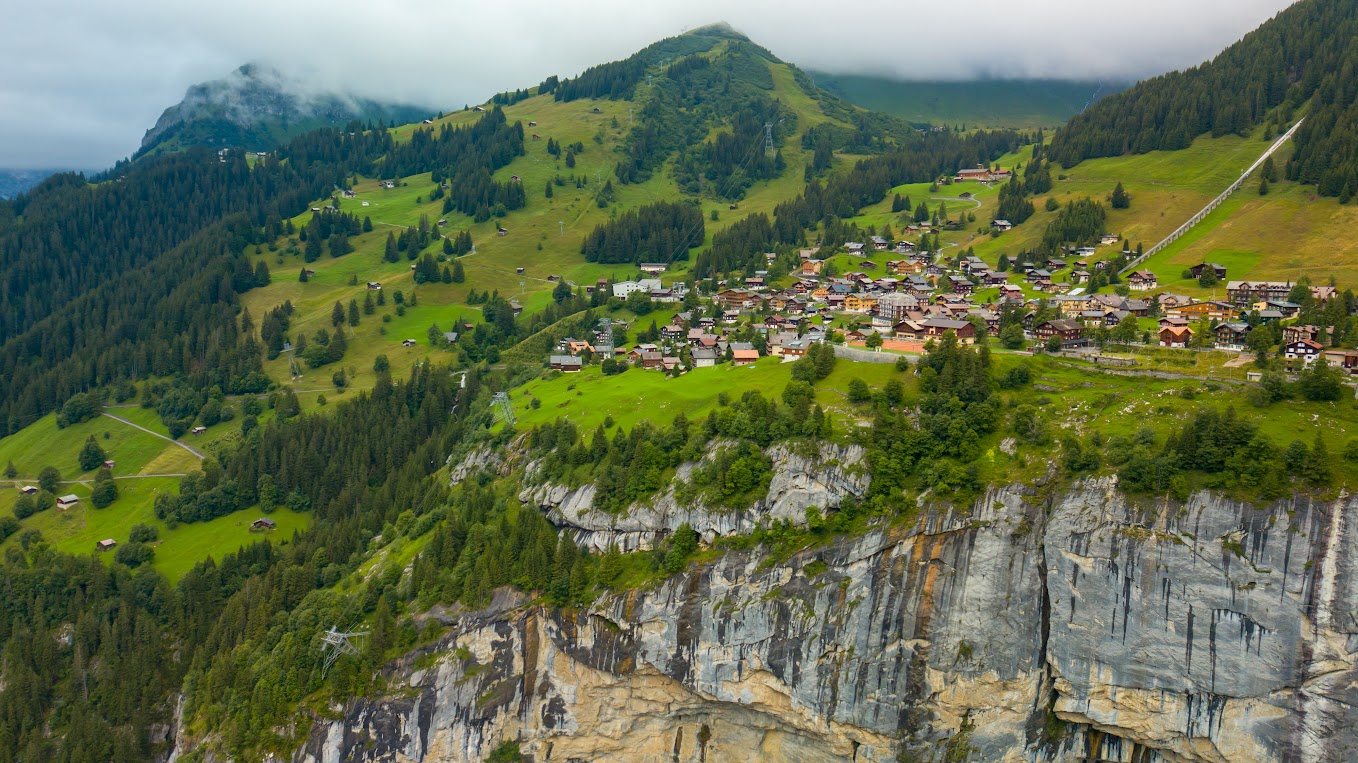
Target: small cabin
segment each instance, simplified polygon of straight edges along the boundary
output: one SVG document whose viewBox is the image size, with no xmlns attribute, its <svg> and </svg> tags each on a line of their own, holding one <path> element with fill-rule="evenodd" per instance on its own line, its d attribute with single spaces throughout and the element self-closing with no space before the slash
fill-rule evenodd
<svg viewBox="0 0 1358 763">
<path fill-rule="evenodd" d="M 523 267 L 517 267 L 516 270 L 516 274 L 521 275 L 525 274 L 525 268 Z"/>
<path fill-rule="evenodd" d="M 79 497 L 73 494 L 63 495 L 57 498 L 57 507 L 64 511 L 79 503 Z"/>
<path fill-rule="evenodd" d="M 208 429 L 204 426 L 199 425 L 192 428 L 192 434 L 199 435 L 204 434 Z"/>
<path fill-rule="evenodd" d="M 267 518 L 260 518 L 251 523 L 251 530 L 267 531 L 276 529 L 276 523 L 273 519 Z"/>
<path fill-rule="evenodd" d="M 110 538 L 111 539 L 105 539 L 97 542 L 96 546 L 98 551 L 104 552 L 113 549 L 117 544 L 115 540 Z"/>
<path fill-rule="evenodd" d="M 105 460 L 102 464 L 103 469 L 114 470 L 116 462 L 113 460 Z"/>
<path fill-rule="evenodd" d="M 25 485 L 20 488 L 20 493 L 27 495 L 35 495 L 39 492 L 39 488 L 35 486 L 29 485 Z"/>
<path fill-rule="evenodd" d="M 417 345 L 417 341 L 414 339 L 409 339 L 409 338 L 402 341 L 402 347 L 414 347 Z"/>
<path fill-rule="evenodd" d="M 380 291 L 382 287 L 380 282 L 366 282 L 366 288 L 370 291 Z"/>
<path fill-rule="evenodd" d="M 536 127 L 538 123 L 535 121 L 530 121 L 528 125 L 530 127 Z"/>
</svg>

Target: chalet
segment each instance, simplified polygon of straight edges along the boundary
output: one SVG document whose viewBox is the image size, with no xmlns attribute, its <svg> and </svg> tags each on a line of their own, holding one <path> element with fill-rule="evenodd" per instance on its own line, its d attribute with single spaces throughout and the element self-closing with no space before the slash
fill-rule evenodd
<svg viewBox="0 0 1358 763">
<path fill-rule="evenodd" d="M 413 347 L 417 346 L 417 341 L 414 339 L 408 339 L 410 338 L 402 340 L 402 347 Z"/>
<path fill-rule="evenodd" d="M 203 434 L 207 431 L 207 428 L 203 426 L 196 426 L 191 430 L 192 434 L 198 435 Z"/>
<path fill-rule="evenodd" d="M 116 464 L 115 460 L 104 460 L 102 463 L 102 468 L 107 469 L 111 471 L 115 468 Z"/>
<path fill-rule="evenodd" d="M 663 356 L 658 350 L 647 350 L 639 353 L 638 361 L 642 368 L 656 370 L 663 368 Z"/>
<path fill-rule="evenodd" d="M 642 263 L 638 266 L 640 271 L 649 275 L 655 275 L 667 271 L 669 266 L 663 263 Z"/>
<path fill-rule="evenodd" d="M 1284 345 L 1284 357 L 1287 361 L 1289 366 L 1308 366 L 1318 358 L 1323 358 L 1324 346 L 1314 340 L 1300 340 Z"/>
<path fill-rule="evenodd" d="M 977 328 L 970 321 L 940 318 L 928 318 L 922 324 L 924 338 L 941 338 L 949 331 L 953 331 L 961 344 L 970 344 L 974 342 Z"/>
<path fill-rule="evenodd" d="M 1203 301 L 1174 307 L 1165 311 L 1167 315 L 1184 318 L 1191 321 L 1205 319 L 1213 323 L 1232 320 L 1236 317 L 1237 311 L 1230 303 L 1215 301 Z"/>
<path fill-rule="evenodd" d="M 713 349 L 698 348 L 693 350 L 691 354 L 695 368 L 711 367 L 716 364 L 717 354 Z"/>
<path fill-rule="evenodd" d="M 583 368 L 583 363 L 582 359 L 573 355 L 551 355 L 549 359 L 549 365 L 552 370 L 560 371 L 568 373 L 578 372 Z"/>
<path fill-rule="evenodd" d="M 445 219 L 440 219 L 435 223 L 439 227 L 445 227 L 447 224 L 447 220 Z"/>
<path fill-rule="evenodd" d="M 1090 279 L 1090 274 L 1087 270 L 1073 270 L 1069 275 L 1068 278 L 1069 283 L 1078 285 L 1087 283 Z"/>
<path fill-rule="evenodd" d="M 1155 274 L 1146 270 L 1141 270 L 1132 272 L 1127 278 L 1127 284 L 1129 289 L 1134 290 L 1149 290 L 1157 287 L 1157 278 Z"/>
<path fill-rule="evenodd" d="M 366 286 L 367 290 L 372 291 L 380 291 L 382 288 L 380 282 L 366 282 Z"/>
<path fill-rule="evenodd" d="M 485 110 L 483 107 L 478 105 L 478 106 L 473 107 L 473 111 L 476 112 L 484 112 Z"/>
<path fill-rule="evenodd" d="M 1052 273 L 1048 270 L 1043 268 L 1038 268 L 1028 271 L 1026 277 L 1027 281 L 1031 282 L 1044 281 L 1042 280 L 1050 281 Z"/>
<path fill-rule="evenodd" d="M 531 129 L 531 127 L 536 127 L 538 123 L 535 121 L 530 121 L 528 125 Z"/>
<path fill-rule="evenodd" d="M 1270 300 L 1266 302 L 1256 305 L 1256 309 L 1271 309 L 1279 311 L 1285 319 L 1290 319 L 1296 317 L 1300 312 L 1302 306 L 1287 300 Z"/>
<path fill-rule="evenodd" d="M 1187 326 L 1163 326 L 1159 333 L 1159 343 L 1161 347 L 1180 348 L 1186 347 L 1191 339 L 1194 332 Z"/>
<path fill-rule="evenodd" d="M 766 287 L 765 279 L 761 277 L 746 278 L 744 284 L 747 289 L 754 291 L 763 291 Z"/>
<path fill-rule="evenodd" d="M 1253 281 L 1228 281 L 1226 288 L 1228 301 L 1240 306 L 1247 306 L 1255 302 L 1273 300 L 1285 300 L 1293 288 L 1293 284 L 1289 282 Z"/>
<path fill-rule="evenodd" d="M 959 295 L 966 296 L 971 295 L 974 290 L 974 286 L 971 281 L 960 276 L 950 276 L 948 279 L 948 286 L 951 291 Z"/>
<path fill-rule="evenodd" d="M 855 255 L 860 254 L 863 250 L 865 245 L 861 242 L 855 242 L 851 241 L 843 243 L 845 250 L 850 254 Z"/>
<path fill-rule="evenodd" d="M 734 325 L 738 323 L 740 318 L 740 310 L 736 309 L 727 309 L 722 311 L 721 318 L 721 323 L 728 325 Z"/>
<path fill-rule="evenodd" d="M 251 529 L 253 530 L 268 531 L 276 529 L 276 522 L 269 518 L 260 518 L 251 523 Z"/>
<path fill-rule="evenodd" d="M 1309 325 L 1295 325 L 1284 327 L 1283 332 L 1283 343 L 1288 344 L 1303 340 L 1324 341 L 1328 336 L 1322 337 L 1322 329 L 1316 326 L 1307 324 Z"/>
<path fill-rule="evenodd" d="M 1210 269 L 1214 274 L 1217 280 L 1225 280 L 1227 271 L 1227 268 L 1223 265 L 1215 263 L 1208 263 L 1204 262 L 1189 268 L 1193 278 L 1200 278 L 1203 273 Z"/>
<path fill-rule="evenodd" d="M 1106 245 L 1115 244 L 1120 240 L 1118 236 L 1114 234 L 1104 234 L 1100 239 L 1100 245 Z"/>
<path fill-rule="evenodd" d="M 1057 258 L 1050 258 L 1046 263 L 1046 267 L 1052 272 L 1063 269 L 1067 267 L 1067 263 L 1065 260 Z"/>
<path fill-rule="evenodd" d="M 1014 226 L 1009 221 L 1001 219 L 992 220 L 992 225 L 991 227 L 998 231 L 1004 232 L 1009 230 Z"/>
<path fill-rule="evenodd" d="M 444 341 L 450 344 L 457 343 L 459 336 L 458 332 L 449 331 L 442 332 L 442 337 Z"/>
<path fill-rule="evenodd" d="M 719 305 L 747 308 L 753 307 L 757 301 L 757 297 L 751 292 L 735 289 L 727 289 L 718 292 L 714 299 Z"/>
<path fill-rule="evenodd" d="M 1279 311 L 1274 309 L 1256 310 L 1256 314 L 1262 323 L 1275 323 L 1284 320 L 1284 315 Z"/>
<path fill-rule="evenodd" d="M 507 235 L 508 231 L 507 229 L 503 227 L 497 226 L 497 235 L 502 237 Z"/>
<path fill-rule="evenodd" d="M 684 338 L 686 332 L 682 325 L 669 324 L 660 328 L 660 334 L 663 339 L 674 341 Z"/>
<path fill-rule="evenodd" d="M 25 485 L 20 488 L 20 492 L 25 495 L 35 495 L 39 492 L 39 488 L 35 486 L 29 485 Z"/>
<path fill-rule="evenodd" d="M 1224 322 L 1217 325 L 1214 330 L 1215 343 L 1219 348 L 1235 350 L 1243 350 L 1245 346 L 1245 341 L 1250 329 L 1248 324 L 1241 322 Z"/>
<path fill-rule="evenodd" d="M 681 366 L 681 359 L 676 356 L 664 356 L 662 359 L 662 366 L 664 371 L 668 372 L 673 370 L 676 368 Z"/>
<path fill-rule="evenodd" d="M 781 348 L 781 354 L 785 362 L 795 360 L 804 356 L 812 340 L 805 337 L 794 337 L 786 341 Z"/>
<path fill-rule="evenodd" d="M 856 293 L 847 295 L 844 299 L 844 310 L 850 312 L 859 312 L 866 313 L 876 307 L 877 303 L 877 298 L 869 295 Z"/>
<path fill-rule="evenodd" d="M 954 178 L 955 182 L 966 182 L 970 181 L 979 182 L 991 182 L 995 177 L 988 168 L 979 165 L 975 168 L 969 169 L 960 169 Z"/>
<path fill-rule="evenodd" d="M 739 366 L 748 365 L 755 362 L 759 359 L 759 354 L 757 350 L 751 349 L 740 349 L 738 350 L 732 350 L 732 356 L 734 365 Z"/>
<path fill-rule="evenodd" d="M 889 248 L 889 241 L 883 237 L 874 235 L 870 237 L 870 241 L 874 249 L 880 251 L 885 250 Z"/>
<path fill-rule="evenodd" d="M 1324 358 L 1329 365 L 1343 370 L 1350 375 L 1358 374 L 1358 351 L 1343 349 L 1330 349 L 1323 352 Z"/>
<path fill-rule="evenodd" d="M 800 276 L 818 276 L 822 273 L 824 262 L 819 260 L 804 260 L 801 264 L 799 271 Z"/>
<path fill-rule="evenodd" d="M 105 539 L 97 542 L 96 547 L 98 551 L 104 552 L 113 549 L 117 544 L 115 540 L 110 538 L 111 539 Z"/>
<path fill-rule="evenodd" d="M 1045 340 L 1056 337 L 1060 340 L 1063 347 L 1072 347 L 1083 343 L 1083 335 L 1084 327 L 1079 321 L 1071 319 L 1056 319 L 1044 321 L 1034 326 L 1033 333 L 1038 339 Z"/>
<path fill-rule="evenodd" d="M 69 494 L 58 497 L 56 502 L 57 508 L 64 511 L 78 504 L 80 499 L 77 495 L 72 494 Z"/>
</svg>

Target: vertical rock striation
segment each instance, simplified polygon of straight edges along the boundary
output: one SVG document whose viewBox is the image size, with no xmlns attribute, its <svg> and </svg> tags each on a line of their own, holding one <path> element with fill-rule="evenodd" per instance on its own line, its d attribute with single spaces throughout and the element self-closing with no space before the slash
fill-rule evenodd
<svg viewBox="0 0 1358 763">
<path fill-rule="evenodd" d="M 937 760 L 1153 763 L 1160 761 L 1340 761 L 1358 759 L 1353 649 L 1358 648 L 1358 539 L 1347 498 L 1327 503 L 1298 498 L 1259 509 L 1202 492 L 1185 503 L 1138 504 L 1117 493 L 1111 480 L 1092 480 L 1047 501 L 1019 488 L 992 489 L 966 511 L 928 510 L 914 525 L 875 531 L 776 561 L 736 552 L 649 589 L 604 598 L 586 611 L 559 611 L 503 599 L 491 610 L 453 618 L 441 642 L 388 666 L 392 689 L 386 696 L 352 701 L 341 721 L 317 721 L 296 763 L 355 761 L 479 762 L 503 739 L 516 739 L 536 761 L 854 761 Z M 658 513 L 656 523 L 627 532 L 666 532 Z"/>
</svg>

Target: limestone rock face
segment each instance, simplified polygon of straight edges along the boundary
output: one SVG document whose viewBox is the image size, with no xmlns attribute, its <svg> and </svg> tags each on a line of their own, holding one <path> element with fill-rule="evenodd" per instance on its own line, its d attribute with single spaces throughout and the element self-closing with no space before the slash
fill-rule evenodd
<svg viewBox="0 0 1358 763">
<path fill-rule="evenodd" d="M 990 761 L 1158 763 L 1261 761 L 1330 763 L 1358 759 L 1354 650 L 1358 650 L 1358 534 L 1351 501 L 1317 502 L 1299 498 L 1257 508 L 1202 492 L 1184 504 L 1131 502 L 1108 480 L 1093 480 L 1046 499 L 1020 488 L 991 489 L 971 507 L 929 509 L 911 526 L 879 530 L 770 562 L 753 553 L 731 553 L 649 589 L 605 597 L 587 610 L 563 611 L 525 604 L 457 615 L 441 641 L 388 666 L 389 693 L 351 702 L 340 720 L 317 720 L 295 763 L 358 761 L 480 762 L 503 740 L 514 739 L 534 761 L 898 761 Z M 585 512 L 591 532 L 662 533 L 672 515 L 619 530 Z M 568 518 L 568 497 L 541 503 Z M 783 510 L 771 490 L 765 512 Z"/>
<path fill-rule="evenodd" d="M 621 551 L 647 550 L 686 521 L 709 543 L 719 536 L 749 533 L 759 524 L 785 520 L 804 525 L 806 508 L 835 509 L 848 497 L 862 497 L 871 482 L 864 465 L 864 450 L 859 446 L 822 445 L 817 452 L 808 456 L 780 443 L 764 451 L 772 462 L 773 476 L 766 496 L 745 509 L 733 509 L 685 502 L 676 497 L 676 488 L 687 480 L 696 464 L 682 464 L 669 488 L 651 500 L 634 504 L 618 515 L 593 509 L 595 488 L 592 484 L 573 489 L 561 485 L 543 484 L 523 489 L 519 500 L 541 507 L 554 524 L 574 533 L 576 544 L 598 551 L 606 550 L 611 542 Z"/>
</svg>

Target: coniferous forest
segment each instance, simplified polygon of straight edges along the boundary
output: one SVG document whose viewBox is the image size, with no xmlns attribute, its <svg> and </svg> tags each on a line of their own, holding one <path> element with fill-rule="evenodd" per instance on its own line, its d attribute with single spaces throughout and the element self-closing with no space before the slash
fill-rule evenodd
<svg viewBox="0 0 1358 763">
<path fill-rule="evenodd" d="M 1197 136 L 1246 135 L 1262 124 L 1267 139 L 1282 133 L 1300 116 L 1307 119 L 1294 138 L 1296 149 L 1286 168 L 1287 178 L 1315 185 L 1322 196 L 1340 196 L 1358 191 L 1358 54 L 1351 42 L 1358 34 L 1358 0 L 1303 0 L 1199 67 L 1155 77 L 1103 100 L 1073 118 L 1053 139 L 1049 157 L 1069 168 L 1085 159 L 1187 148 Z"/>
</svg>

